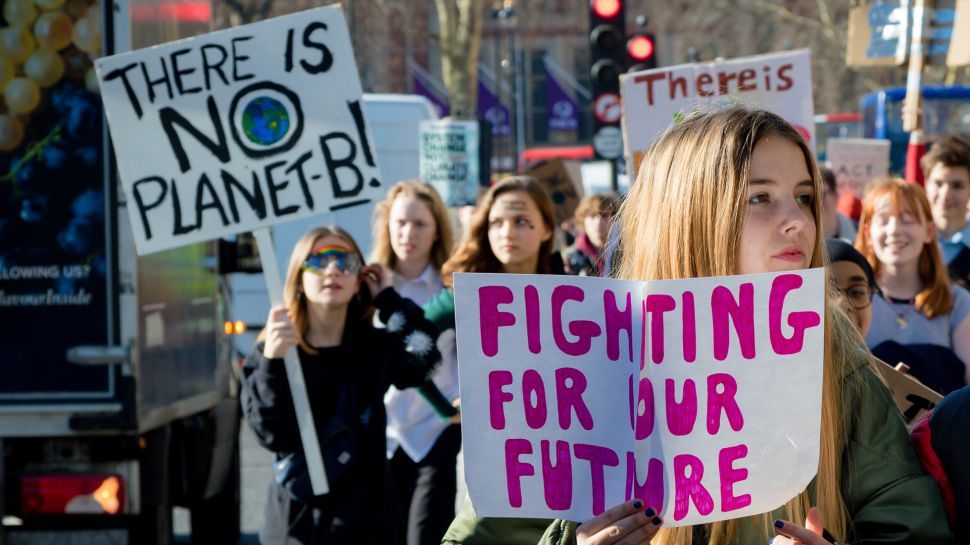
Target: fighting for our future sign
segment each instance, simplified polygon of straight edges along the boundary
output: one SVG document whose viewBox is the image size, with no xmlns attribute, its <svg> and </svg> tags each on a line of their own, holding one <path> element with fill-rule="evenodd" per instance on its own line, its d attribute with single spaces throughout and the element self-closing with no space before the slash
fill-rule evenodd
<svg viewBox="0 0 970 545">
<path fill-rule="evenodd" d="M 633 159 L 633 175 L 650 144 L 681 117 L 690 114 L 693 109 L 706 107 L 704 103 L 710 101 L 735 101 L 774 112 L 796 126 L 810 144 L 814 145 L 814 131 L 810 52 L 803 50 L 790 52 L 745 57 L 716 62 L 680 65 L 637 72 L 621 76 L 621 91 L 623 106 L 622 121 L 626 156 Z"/>
<path fill-rule="evenodd" d="M 651 282 L 529 275 L 456 274 L 457 329 L 466 477 L 469 495 L 478 516 L 556 518 L 584 521 L 623 501 L 638 498 L 662 512 L 666 526 L 681 526 L 747 516 L 772 510 L 800 493 L 815 475 L 818 465 L 821 403 L 824 269 L 794 272 Z"/>
<path fill-rule="evenodd" d="M 325 7 L 98 60 L 97 71 L 138 250 L 143 254 L 321 213 L 364 205 L 380 195 L 379 174 L 360 104 L 361 90 L 345 20 L 340 8 Z"/>
</svg>

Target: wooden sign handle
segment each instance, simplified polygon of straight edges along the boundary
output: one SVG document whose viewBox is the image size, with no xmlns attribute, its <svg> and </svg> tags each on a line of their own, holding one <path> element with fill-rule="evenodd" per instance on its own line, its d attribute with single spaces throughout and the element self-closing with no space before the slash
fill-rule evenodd
<svg viewBox="0 0 970 545">
<path fill-rule="evenodd" d="M 304 452 L 314 495 L 321 495 L 329 493 L 329 486 L 324 468 L 320 447 L 309 402 L 304 378 L 300 365 L 296 347 L 292 347 L 285 353 L 284 362 Z M 283 305 L 283 285 L 270 228 L 265 227 L 252 231 L 256 240 L 271 306 Z"/>
<path fill-rule="evenodd" d="M 927 11 L 932 8 L 932 0 L 915 0 L 913 16 L 905 101 L 906 105 L 903 114 L 903 127 L 906 132 L 922 131 L 922 118 L 920 114 L 922 95 L 923 70 L 925 65 L 926 49 L 924 43 L 924 36 L 927 26 Z"/>
</svg>

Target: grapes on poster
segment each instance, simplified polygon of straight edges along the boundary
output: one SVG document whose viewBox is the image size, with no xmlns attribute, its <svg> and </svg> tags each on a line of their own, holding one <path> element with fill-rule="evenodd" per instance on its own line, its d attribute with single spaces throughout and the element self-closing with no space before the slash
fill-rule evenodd
<svg viewBox="0 0 970 545">
<path fill-rule="evenodd" d="M 58 51 L 65 48 L 72 43 L 72 35 L 74 28 L 74 23 L 65 13 L 58 11 L 46 12 L 39 16 L 33 26 L 33 30 L 37 43 L 40 47 Z"/>
<path fill-rule="evenodd" d="M 101 190 L 88 189 L 77 196 L 72 203 L 71 209 L 75 218 L 85 221 L 99 221 L 103 219 L 104 209 L 104 194 Z"/>
<path fill-rule="evenodd" d="M 25 77 L 19 77 L 9 81 L 4 90 L 4 100 L 10 111 L 19 114 L 25 114 L 33 112 L 39 106 L 41 95 L 40 88 L 33 79 Z"/>
<path fill-rule="evenodd" d="M 15 116 L 8 113 L 0 116 L 0 151 L 7 152 L 11 151 L 19 147 L 23 140 L 24 136 L 24 128 L 21 122 Z"/>
<path fill-rule="evenodd" d="M 79 146 L 74 149 L 74 154 L 82 166 L 87 169 L 92 169 L 98 167 L 102 160 L 102 156 L 100 148 L 95 146 L 88 145 L 86 146 Z"/>
<path fill-rule="evenodd" d="M 30 55 L 24 65 L 24 73 L 30 78 L 34 80 L 42 87 L 47 88 L 58 82 L 63 76 L 65 72 L 65 65 L 61 56 L 55 52 L 47 49 L 39 49 Z"/>
<path fill-rule="evenodd" d="M 4 19 L 12 26 L 28 27 L 34 21 L 37 16 L 37 9 L 33 0 L 5 0 L 3 4 L 3 11 Z"/>
<path fill-rule="evenodd" d="M 3 19 L 0 23 L 0 91 L 3 95 L 0 111 L 0 191 L 0 246 L 3 254 L 44 263 L 63 260 L 68 253 L 70 260 L 98 258 L 104 218 L 101 136 L 102 110 L 96 87 L 92 61 L 100 52 L 100 5 L 89 0 L 1 0 Z"/>
<path fill-rule="evenodd" d="M 10 27 L 0 28 L 0 53 L 15 64 L 20 64 L 24 62 L 31 53 L 35 50 L 37 46 L 33 36 L 29 31 L 22 27 L 18 26 L 8 26 Z"/>
<path fill-rule="evenodd" d="M 38 223 L 47 218 L 50 206 L 50 201 L 47 195 L 38 193 L 33 193 L 24 197 L 21 202 L 21 209 L 20 216 L 22 221 L 31 224 Z"/>
<path fill-rule="evenodd" d="M 70 220 L 67 225 L 57 236 L 57 240 L 61 249 L 70 255 L 75 256 L 85 255 L 92 250 L 97 230 L 97 225 L 92 221 L 80 219 L 75 217 Z"/>
</svg>

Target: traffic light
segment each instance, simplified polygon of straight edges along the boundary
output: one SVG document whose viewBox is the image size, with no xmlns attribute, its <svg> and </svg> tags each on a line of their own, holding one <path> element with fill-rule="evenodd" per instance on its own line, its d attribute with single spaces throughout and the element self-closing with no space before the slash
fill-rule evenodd
<svg viewBox="0 0 970 545">
<path fill-rule="evenodd" d="M 655 43 L 655 38 L 653 33 L 645 32 L 638 32 L 631 37 L 627 42 L 626 48 L 629 60 L 628 64 L 629 68 L 628 72 L 638 72 L 643 70 L 652 69 L 657 67 Z"/>
<path fill-rule="evenodd" d="M 625 71 L 627 56 L 625 49 L 626 40 L 624 0 L 589 0 L 591 63 L 590 75 L 593 98 L 592 108 L 594 120 L 593 127 L 593 145 L 597 156 L 603 159 L 616 159 L 622 155 L 622 141 L 619 127 L 620 115 L 619 76 Z"/>
<path fill-rule="evenodd" d="M 592 59 L 591 77 L 594 95 L 600 91 L 619 92 L 619 75 L 624 71 L 625 57 L 623 49 L 625 41 L 625 23 L 624 8 L 622 0 L 590 0 L 590 40 Z"/>
</svg>

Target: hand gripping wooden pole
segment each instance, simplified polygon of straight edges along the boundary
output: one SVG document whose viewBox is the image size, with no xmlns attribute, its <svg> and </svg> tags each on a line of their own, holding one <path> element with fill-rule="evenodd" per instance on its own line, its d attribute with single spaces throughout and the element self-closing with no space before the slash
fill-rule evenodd
<svg viewBox="0 0 970 545">
<path fill-rule="evenodd" d="M 284 362 L 309 474 L 314 495 L 323 495 L 330 491 L 324 467 L 315 425 L 309 403 L 307 391 L 296 348 L 292 347 L 285 353 Z M 283 305 L 283 285 L 270 228 L 264 227 L 253 231 L 257 244 L 271 306 Z"/>
</svg>

